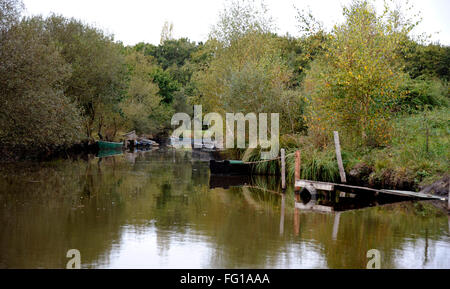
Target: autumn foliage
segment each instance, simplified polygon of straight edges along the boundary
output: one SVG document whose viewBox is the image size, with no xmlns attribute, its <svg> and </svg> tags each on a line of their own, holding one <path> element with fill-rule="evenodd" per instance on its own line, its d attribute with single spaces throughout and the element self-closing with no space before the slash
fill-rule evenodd
<svg viewBox="0 0 450 289">
<path fill-rule="evenodd" d="M 331 130 L 338 130 L 346 135 L 345 139 L 349 139 L 355 144 L 360 144 L 372 146 L 381 146 L 389 143 L 391 128 L 389 120 L 392 115 L 394 106 L 407 92 L 401 88 L 407 77 L 403 70 L 403 63 L 398 54 L 403 41 L 413 26 L 407 22 L 403 23 L 398 11 L 387 10 L 381 15 L 377 15 L 373 7 L 366 1 L 357 1 L 348 8 L 344 9 L 345 23 L 335 27 L 328 37 L 325 52 L 318 59 L 313 62 L 304 82 L 304 89 L 311 102 L 308 117 L 310 133 L 316 135 L 318 140 L 325 142 Z"/>
</svg>

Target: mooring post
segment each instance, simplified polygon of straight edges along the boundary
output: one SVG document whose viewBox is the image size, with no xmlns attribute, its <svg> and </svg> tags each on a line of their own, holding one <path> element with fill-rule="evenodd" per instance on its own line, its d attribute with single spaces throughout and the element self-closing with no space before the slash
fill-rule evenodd
<svg viewBox="0 0 450 289">
<path fill-rule="evenodd" d="M 285 191 L 286 189 L 286 168 L 285 153 L 285 149 L 281 149 L 281 170 L 282 186 L 282 190 Z"/>
<path fill-rule="evenodd" d="M 342 159 L 341 152 L 340 144 L 339 135 L 337 131 L 334 131 L 334 138 L 336 154 L 338 164 L 341 180 L 342 183 L 346 183 L 346 177 Z"/>
<path fill-rule="evenodd" d="M 297 150 L 295 154 L 295 183 L 301 179 L 301 159 L 301 155 L 300 150 Z M 295 192 L 299 192 L 300 191 L 300 187 L 295 186 Z"/>
</svg>

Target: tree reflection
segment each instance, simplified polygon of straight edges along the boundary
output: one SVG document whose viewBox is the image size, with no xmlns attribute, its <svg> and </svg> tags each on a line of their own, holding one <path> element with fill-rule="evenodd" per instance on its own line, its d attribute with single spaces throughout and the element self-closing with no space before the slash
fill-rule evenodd
<svg viewBox="0 0 450 289">
<path fill-rule="evenodd" d="M 0 268 L 64 268 L 67 261 L 64 254 L 71 248 L 80 249 L 83 267 L 109 267 L 122 253 L 146 265 L 145 257 L 157 264 L 175 267 L 182 256 L 173 257 L 175 248 L 191 248 L 206 248 L 198 252 L 198 260 L 181 259 L 188 264 L 198 264 L 210 268 L 306 268 L 319 267 L 342 268 L 365 268 L 367 262 L 366 253 L 370 248 L 382 251 L 382 268 L 398 267 L 399 252 L 411 253 L 411 245 L 418 244 L 424 251 L 418 266 L 432 266 L 437 258 L 448 257 L 449 252 L 439 247 L 450 230 L 450 218 L 444 215 L 434 214 L 423 215 L 413 203 L 404 203 L 331 214 L 300 211 L 295 204 L 303 201 L 289 187 L 285 194 L 277 194 L 279 183 L 275 178 L 254 178 L 251 186 L 209 189 L 208 163 L 195 161 L 187 151 L 161 151 L 141 153 L 132 158 L 129 154 L 98 159 L 94 158 L 58 161 L 36 165 L 16 164 L 12 167 L 3 166 L 0 170 Z M 154 235 L 155 242 L 144 246 L 158 248 L 155 255 L 130 255 L 126 245 Z M 315 202 L 313 196 L 309 202 L 330 203 L 336 196 L 318 194 Z M 430 254 L 439 250 L 440 254 Z"/>
</svg>

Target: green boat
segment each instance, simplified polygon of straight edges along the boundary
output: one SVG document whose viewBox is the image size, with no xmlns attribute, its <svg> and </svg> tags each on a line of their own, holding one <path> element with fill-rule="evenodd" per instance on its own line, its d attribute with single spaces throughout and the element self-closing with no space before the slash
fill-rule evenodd
<svg viewBox="0 0 450 289">
<path fill-rule="evenodd" d="M 210 160 L 210 170 L 212 175 L 251 175 L 252 171 L 252 167 L 251 165 L 239 160 L 230 160 L 220 161 Z"/>
<path fill-rule="evenodd" d="M 114 142 L 98 141 L 99 149 L 102 150 L 117 150 L 122 149 L 123 145 L 123 144 L 121 141 L 120 143 Z"/>
</svg>

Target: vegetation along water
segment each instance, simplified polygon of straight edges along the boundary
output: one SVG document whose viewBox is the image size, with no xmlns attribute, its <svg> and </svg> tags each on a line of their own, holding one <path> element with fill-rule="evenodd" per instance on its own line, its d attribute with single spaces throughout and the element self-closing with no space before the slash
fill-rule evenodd
<svg viewBox="0 0 450 289">
<path fill-rule="evenodd" d="M 320 197 L 318 202 L 352 203 L 350 212 L 344 209 L 336 220 L 336 215 L 300 211 L 293 193 L 294 151 L 302 151 L 301 179 L 340 182 L 332 131 L 339 131 L 344 169 L 350 183 L 369 187 L 429 192 L 447 197 L 450 179 L 449 46 L 430 42 L 426 35 L 413 33 L 420 24 L 418 18 L 409 15 L 407 7 L 387 5 L 385 10 L 379 12 L 371 0 L 353 0 L 342 9 L 343 21 L 328 29 L 310 13 L 297 9 L 298 36 L 279 35 L 264 3 L 239 0 L 228 1 L 205 42 L 193 42 L 186 38 L 174 39 L 170 23 L 164 24 L 160 44 L 141 43 L 125 45 L 103 30 L 79 20 L 54 14 L 46 16 L 26 16 L 21 0 L 0 0 L 0 268 L 24 268 L 65 267 L 67 249 L 76 248 L 82 252 L 83 267 L 89 268 L 133 267 L 258 268 L 365 268 L 367 251 L 373 248 L 381 250 L 384 268 L 450 268 L 449 220 L 446 212 L 429 202 L 355 200 L 339 193 Z M 208 160 L 224 158 L 254 162 L 260 159 L 260 148 L 225 150 L 220 157 L 208 153 L 199 159 L 196 151 L 177 150 L 165 146 L 145 152 L 122 151 L 126 133 L 133 131 L 151 146 L 155 141 L 164 142 L 172 133 L 171 118 L 177 111 L 193 115 L 193 105 L 202 105 L 203 112 L 280 113 L 280 148 L 286 149 L 289 187 L 285 195 L 279 193 L 280 161 L 258 163 L 254 168 L 251 186 L 210 186 L 213 180 L 208 167 Z M 118 150 L 98 152 L 91 149 L 95 143 Z"/>
</svg>

